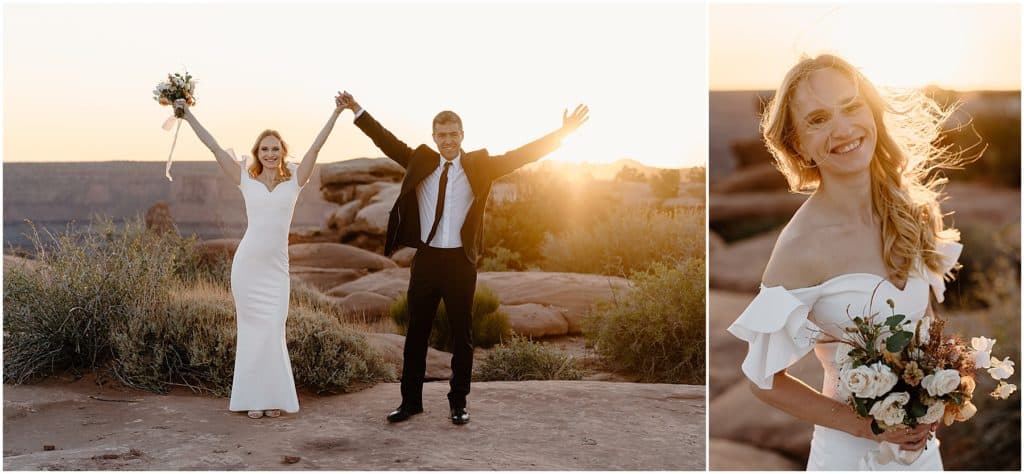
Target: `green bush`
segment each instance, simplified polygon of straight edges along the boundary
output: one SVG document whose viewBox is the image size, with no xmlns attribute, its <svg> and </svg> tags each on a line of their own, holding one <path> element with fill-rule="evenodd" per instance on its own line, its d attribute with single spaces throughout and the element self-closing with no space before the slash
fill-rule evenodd
<svg viewBox="0 0 1024 474">
<path fill-rule="evenodd" d="M 226 289 L 211 284 L 180 288 L 163 314 L 131 319 L 114 333 L 116 356 L 114 367 L 116 373 L 126 384 L 151 391 L 165 392 L 175 385 L 187 386 L 195 390 L 226 396 L 230 394 L 236 346 L 236 324 L 233 298 Z M 394 379 L 394 369 L 370 349 L 364 337 L 343 325 L 337 318 L 327 317 L 301 304 L 290 304 L 286 327 L 287 344 L 296 385 L 318 392 L 345 392 L 351 390 L 354 384 Z"/>
<path fill-rule="evenodd" d="M 988 308 L 1001 300 L 1002 293 L 993 299 L 992 289 L 999 285 L 984 284 L 997 273 L 995 269 L 1000 267 L 1001 262 L 1009 262 L 1004 273 L 997 281 L 1004 281 L 1008 279 L 1019 281 L 1020 275 L 1020 257 L 1013 227 L 1000 228 L 992 224 L 968 221 L 959 226 L 963 248 L 959 261 L 962 267 L 956 274 L 956 279 L 947 283 L 946 300 L 943 306 L 964 309 L 975 309 Z"/>
<path fill-rule="evenodd" d="M 195 261 L 194 243 L 170 233 L 158 235 L 146 231 L 140 222 L 130 222 L 120 230 L 108 219 L 99 219 L 83 232 L 66 232 L 46 245 L 35 235 L 37 261 L 29 265 L 9 265 L 4 267 L 4 382 L 26 383 L 65 369 L 78 370 L 109 367 L 124 384 L 163 393 L 175 385 L 224 396 L 230 392 L 234 364 L 236 332 L 234 302 L 224 281 L 187 265 Z M 286 332 L 296 383 L 318 392 L 345 392 L 363 383 L 394 379 L 394 369 L 370 349 L 362 335 L 344 324 L 339 310 L 310 289 L 298 284 L 292 295 Z"/>
<path fill-rule="evenodd" d="M 496 295 L 488 288 L 482 285 L 477 287 L 474 298 L 472 310 L 472 322 L 473 342 L 476 347 L 490 347 L 500 342 L 511 335 L 511 327 L 506 314 L 499 310 L 500 302 Z M 433 324 L 432 330 L 429 340 L 429 345 L 437 349 L 450 352 L 451 348 L 450 339 L 450 328 L 443 300 L 439 305 Z M 409 313 L 407 295 L 403 295 L 390 307 L 390 316 L 399 328 L 400 334 L 405 335 L 408 329 L 409 321 Z"/>
<path fill-rule="evenodd" d="M 378 381 L 396 381 L 395 368 L 372 349 L 362 334 L 347 327 L 336 318 L 324 317 L 317 312 L 305 307 L 300 306 L 290 310 L 287 326 L 287 341 L 296 384 L 319 393 L 338 393 L 349 392 Z"/>
<path fill-rule="evenodd" d="M 114 350 L 113 371 L 125 385 L 164 394 L 174 386 L 186 386 L 195 391 L 201 391 L 220 396 L 229 396 L 233 376 L 236 336 L 234 303 L 228 289 L 208 283 L 178 288 L 166 307 L 145 316 L 123 320 L 110 332 Z"/>
<path fill-rule="evenodd" d="M 484 262 L 509 262 L 509 269 L 519 270 L 538 265 L 542 260 L 542 247 L 547 237 L 575 227 L 585 227 L 605 215 L 612 207 L 617 206 L 614 196 L 615 183 L 601 183 L 591 180 L 573 183 L 564 177 L 549 171 L 532 171 L 520 170 L 500 179 L 515 186 L 515 199 L 499 202 L 492 197 L 488 204 L 484 220 L 482 258 Z M 511 252 L 504 256 L 497 253 L 502 251 Z M 514 261 L 509 257 L 513 254 L 518 255 Z"/>
<path fill-rule="evenodd" d="M 540 343 L 518 336 L 514 336 L 491 351 L 477 367 L 474 379 L 481 381 L 561 380 L 578 380 L 583 376 L 576 367 L 574 358 L 549 345 Z"/>
<path fill-rule="evenodd" d="M 139 222 L 129 223 L 120 233 L 110 219 L 96 219 L 85 232 L 75 232 L 70 228 L 66 233 L 51 237 L 47 243 L 35 232 L 30 236 L 36 252 L 36 272 L 20 266 L 4 268 L 4 383 L 22 383 L 32 381 L 62 370 L 78 371 L 95 368 L 109 360 L 113 356 L 110 338 L 111 328 L 131 318 L 143 318 L 165 306 L 177 263 L 176 236 L 169 234 L 158 236 L 147 232 Z"/>
<path fill-rule="evenodd" d="M 664 211 L 617 208 L 605 218 L 588 227 L 574 228 L 548 240 L 543 247 L 544 270 L 612 275 L 625 275 L 648 268 L 651 264 L 668 259 L 703 257 L 705 248 L 705 226 L 702 212 L 685 210 L 675 211 Z"/>
<path fill-rule="evenodd" d="M 633 289 L 611 301 L 599 303 L 596 309 L 584 318 L 582 329 L 587 340 L 594 345 L 596 351 L 612 368 L 639 376 L 640 381 L 695 384 L 705 384 L 705 261 L 701 258 L 691 258 L 674 265 L 659 263 L 652 265 L 649 271 L 634 273 L 631 278 Z"/>
<path fill-rule="evenodd" d="M 681 170 L 677 169 L 663 169 L 658 172 L 658 174 L 651 176 L 648 181 L 653 194 L 658 198 L 665 199 L 676 197 L 679 193 L 681 181 Z"/>
<path fill-rule="evenodd" d="M 494 271 L 521 271 L 527 269 L 522 260 L 521 255 L 517 252 L 499 246 L 487 251 L 485 256 L 480 260 L 479 271 L 487 272 Z"/>
</svg>

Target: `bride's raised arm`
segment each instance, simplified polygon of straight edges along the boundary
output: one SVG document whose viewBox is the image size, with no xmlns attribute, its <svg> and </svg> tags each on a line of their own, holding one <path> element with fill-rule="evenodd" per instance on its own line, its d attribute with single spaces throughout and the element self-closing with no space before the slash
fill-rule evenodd
<svg viewBox="0 0 1024 474">
<path fill-rule="evenodd" d="M 184 114 L 183 118 L 188 122 L 200 140 L 214 155 L 223 172 L 228 176 L 235 185 L 240 184 L 241 174 L 244 164 L 240 164 L 223 149 L 219 145 L 210 133 L 200 124 L 198 120 L 191 112 L 187 105 L 181 104 L 184 109 Z"/>
<path fill-rule="evenodd" d="M 324 127 L 317 136 L 308 151 L 306 152 L 298 166 L 296 175 L 297 183 L 300 187 L 304 185 L 312 174 L 319 153 L 331 132 L 340 114 L 344 109 L 341 100 L 341 92 L 335 98 L 335 108 Z"/>
</svg>

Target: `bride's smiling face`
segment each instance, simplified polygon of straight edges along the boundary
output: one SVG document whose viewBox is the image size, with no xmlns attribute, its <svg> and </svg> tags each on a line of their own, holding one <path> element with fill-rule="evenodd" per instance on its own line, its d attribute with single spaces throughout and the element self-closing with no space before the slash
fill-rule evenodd
<svg viewBox="0 0 1024 474">
<path fill-rule="evenodd" d="M 857 84 L 841 71 L 833 68 L 825 68 L 813 72 L 797 85 L 793 93 L 790 111 L 790 119 L 796 133 L 796 148 L 803 160 L 814 163 L 823 174 L 849 174 L 866 172 L 874 155 L 877 138 L 877 128 L 869 105 L 858 89 Z"/>
<path fill-rule="evenodd" d="M 274 170 L 278 168 L 282 162 L 284 151 L 280 140 L 272 135 L 268 135 L 261 140 L 257 148 L 257 156 L 264 168 Z"/>
</svg>

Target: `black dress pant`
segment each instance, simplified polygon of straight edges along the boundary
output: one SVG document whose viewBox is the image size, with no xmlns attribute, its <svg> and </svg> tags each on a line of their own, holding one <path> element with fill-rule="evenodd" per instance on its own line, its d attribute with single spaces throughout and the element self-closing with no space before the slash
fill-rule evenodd
<svg viewBox="0 0 1024 474">
<path fill-rule="evenodd" d="M 443 299 L 451 331 L 450 338 L 452 350 L 452 375 L 448 397 L 451 408 L 466 408 L 466 398 L 470 391 L 474 348 L 472 338 L 472 310 L 476 281 L 476 268 L 467 258 L 463 248 L 443 249 L 424 246 L 417 250 L 411 265 L 411 275 L 407 297 L 410 314 L 410 320 L 404 347 L 403 369 L 401 382 L 402 406 L 411 409 L 422 409 L 422 392 L 429 338 L 439 302 Z"/>
</svg>

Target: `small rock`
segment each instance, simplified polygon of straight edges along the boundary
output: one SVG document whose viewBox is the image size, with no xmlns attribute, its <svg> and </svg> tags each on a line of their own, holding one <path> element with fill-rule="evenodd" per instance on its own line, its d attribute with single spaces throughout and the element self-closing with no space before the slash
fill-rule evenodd
<svg viewBox="0 0 1024 474">
<path fill-rule="evenodd" d="M 288 464 L 294 464 L 300 461 L 302 457 L 296 456 L 283 456 L 282 461 L 283 463 Z"/>
<path fill-rule="evenodd" d="M 43 450 L 46 451 L 51 451 L 55 450 L 55 445 L 49 444 L 45 444 L 47 445 L 43 445 Z"/>
<path fill-rule="evenodd" d="M 223 449 L 217 449 L 212 451 L 214 452 L 213 453 L 221 454 L 227 452 L 227 450 Z"/>
</svg>

